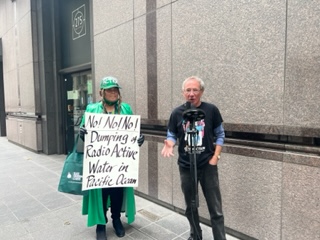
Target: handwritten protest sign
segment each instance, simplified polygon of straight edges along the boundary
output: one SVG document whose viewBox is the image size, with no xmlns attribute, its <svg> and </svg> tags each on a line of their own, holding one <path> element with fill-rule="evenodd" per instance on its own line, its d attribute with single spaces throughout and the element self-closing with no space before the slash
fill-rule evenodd
<svg viewBox="0 0 320 240">
<path fill-rule="evenodd" d="M 82 190 L 112 187 L 138 187 L 139 154 L 139 147 L 137 143 L 140 133 L 140 116 L 136 115 L 116 115 L 89 113 L 85 113 L 85 127 L 88 133 L 85 136 L 83 168 Z"/>
</svg>

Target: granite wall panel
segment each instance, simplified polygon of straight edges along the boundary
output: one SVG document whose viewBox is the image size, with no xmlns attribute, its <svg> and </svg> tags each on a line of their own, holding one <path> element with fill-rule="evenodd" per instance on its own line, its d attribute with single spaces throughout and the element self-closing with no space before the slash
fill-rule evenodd
<svg viewBox="0 0 320 240">
<path fill-rule="evenodd" d="M 15 119 L 8 119 L 7 117 L 6 121 L 7 137 L 8 140 L 16 143 L 20 143 L 20 131 L 17 120 Z"/>
<path fill-rule="evenodd" d="M 16 6 L 14 2 L 13 3 L 10 1 L 6 0 L 4 1 L 5 3 L 6 19 L 7 30 L 11 29 L 14 25 L 16 23 L 15 14 L 13 14 L 14 10 L 16 10 Z"/>
<path fill-rule="evenodd" d="M 16 69 L 6 72 L 4 72 L 4 79 L 9 79 L 6 81 L 4 81 L 5 105 L 5 111 L 8 112 L 16 112 L 20 111 L 19 102 L 18 88 L 17 73 Z"/>
<path fill-rule="evenodd" d="M 269 2 L 218 1 L 207 0 L 187 1 L 180 0 L 172 3 L 172 77 L 174 84 L 172 89 L 173 95 L 173 105 L 178 105 L 181 101 L 179 94 L 182 80 L 191 75 L 197 75 L 205 80 L 206 86 L 204 100 L 215 102 L 221 109 L 225 122 L 232 123 L 261 124 L 275 125 L 283 123 L 283 115 L 284 67 L 286 2 L 281 0 Z"/>
<path fill-rule="evenodd" d="M 175 165 L 176 161 L 172 158 L 164 158 L 159 154 L 164 146 L 161 144 L 157 144 L 158 148 L 156 153 L 152 153 L 154 154 L 159 153 L 156 155 L 159 155 L 158 160 L 158 168 L 157 166 L 158 171 L 157 176 L 158 174 L 158 199 L 164 202 L 172 204 L 173 194 L 175 194 L 173 185 L 173 175 L 175 171 L 174 168 L 177 168 L 176 163 Z"/>
<path fill-rule="evenodd" d="M 26 15 L 30 13 L 31 4 L 31 0 L 25 0 L 21 1 L 16 1 L 17 16 L 17 20 L 18 18 L 19 20 L 24 18 L 25 16 Z"/>
<path fill-rule="evenodd" d="M 41 122 L 37 121 L 37 119 L 33 119 L 31 120 L 23 120 L 21 123 L 21 145 L 25 146 L 25 147 L 37 152 L 40 152 L 42 149 L 42 143 Z"/>
<path fill-rule="evenodd" d="M 17 58 L 16 53 L 17 49 L 16 48 L 16 44 L 14 40 L 12 39 L 15 39 L 15 30 L 16 29 L 12 28 L 8 30 L 4 36 L 2 36 L 3 59 L 3 72 L 5 73 L 13 70 L 17 68 Z"/>
<path fill-rule="evenodd" d="M 0 24 L 0 37 L 4 35 L 6 32 L 7 26 L 6 21 L 7 23 L 7 18 L 6 14 L 7 16 L 6 7 L 6 2 L 4 1 L 0 1 L 0 22 L 3 24 Z"/>
<path fill-rule="evenodd" d="M 157 59 L 158 93 L 158 119 L 168 119 L 172 110 L 174 106 L 172 104 L 173 93 L 172 89 L 173 85 L 171 68 L 172 64 L 172 54 L 171 50 L 172 46 L 171 41 L 172 41 L 171 34 L 171 19 L 172 21 L 171 13 L 171 4 L 163 7 L 157 11 Z"/>
<path fill-rule="evenodd" d="M 146 39 L 146 16 L 144 15 L 134 20 L 134 55 L 135 59 L 134 60 L 134 76 L 135 88 L 137 91 L 135 95 L 135 113 L 142 116 L 140 118 L 148 118 L 148 101 L 147 69 L 147 49 L 146 44 L 147 46 Z"/>
<path fill-rule="evenodd" d="M 139 184 L 136 190 L 147 195 L 148 195 L 149 182 L 148 180 L 149 176 L 148 169 L 148 160 L 149 156 L 148 149 L 148 143 L 146 140 L 143 145 L 142 145 L 140 149 L 139 162 Z"/>
<path fill-rule="evenodd" d="M 173 1 L 171 0 L 158 0 L 156 1 L 157 5 L 157 8 L 160 8 L 171 3 Z"/>
<path fill-rule="evenodd" d="M 20 93 L 21 111 L 24 112 L 31 113 L 35 113 L 35 95 L 34 78 L 34 74 L 33 63 L 31 62 L 32 63 L 25 64 L 19 68 L 19 73 L 20 79 L 19 83 Z"/>
<path fill-rule="evenodd" d="M 141 16 L 146 14 L 147 10 L 147 6 L 145 5 L 147 5 L 145 0 L 134 0 L 134 8 L 133 6 L 134 10 L 134 18 L 137 18 Z M 154 1 L 152 0 L 149 2 Z"/>
<path fill-rule="evenodd" d="M 319 82 L 320 68 L 319 69 L 320 53 L 319 49 L 320 41 L 320 25 L 319 27 L 320 15 L 319 13 L 320 9 L 319 2 L 315 1 L 307 1 L 289 0 L 288 5 L 287 32 L 287 51 L 286 68 L 284 109 L 284 125 L 293 126 L 319 128 L 320 116 L 319 108 L 320 96 L 320 86 Z"/>
<path fill-rule="evenodd" d="M 18 36 L 17 41 L 17 54 L 18 66 L 21 67 L 33 61 L 33 47 L 32 43 L 33 39 L 32 40 L 31 25 L 31 12 L 29 11 L 28 13 L 24 15 L 22 19 L 19 22 L 19 24 L 17 28 L 18 31 L 17 36 Z M 33 79 L 30 79 L 32 84 L 33 86 Z M 23 74 L 21 77 L 24 78 Z"/>
<path fill-rule="evenodd" d="M 184 213 L 185 207 L 185 203 L 181 188 L 181 183 L 180 179 L 179 168 L 177 164 L 178 155 L 177 148 L 175 148 L 174 151 L 174 156 L 171 158 L 173 162 L 173 169 L 172 167 L 173 175 L 173 198 L 172 202 L 173 206 L 174 206 L 183 210 Z M 163 147 L 163 142 L 160 146 L 160 149 L 164 148 Z"/>
<path fill-rule="evenodd" d="M 122 100 L 132 105 L 134 111 L 136 91 L 135 93 L 134 70 L 134 51 L 133 28 L 133 22 L 128 22 L 115 28 L 113 28 L 94 37 L 94 48 L 95 56 L 94 54 L 95 70 L 95 78 L 97 82 L 95 88 L 97 99 L 100 99 L 99 94 L 99 83 L 102 78 L 109 75 L 117 77 L 122 88 L 121 90 Z"/>
<path fill-rule="evenodd" d="M 16 9 L 15 22 L 12 28 L 10 28 L 3 38 L 3 44 L 4 54 L 3 61 L 4 77 L 5 81 L 4 81 L 6 112 L 26 112 L 31 113 L 35 111 L 35 96 L 34 98 L 35 90 L 34 86 L 33 51 L 33 45 L 31 31 L 31 24 L 30 1 L 28 0 L 21 3 L 7 4 L 7 9 L 9 8 Z M 10 11 L 5 13 L 9 15 Z"/>
<path fill-rule="evenodd" d="M 320 239 L 320 189 L 319 185 L 320 181 L 320 168 L 288 163 L 284 163 L 283 170 L 283 177 L 282 220 L 281 224 L 282 232 L 282 240 L 297 239 L 306 239 L 311 240 L 316 239 Z M 318 161 L 320 161 L 319 157 Z"/>
<path fill-rule="evenodd" d="M 92 2 L 93 10 L 93 27 L 94 25 L 93 34 L 94 36 L 112 28 L 115 28 L 129 21 L 132 21 L 134 11 L 133 7 L 134 1 L 132 0 L 121 1 L 117 0 L 107 0 L 109 1 L 101 0 L 96 0 Z"/>
<path fill-rule="evenodd" d="M 154 198 L 157 199 L 159 198 L 159 182 L 161 181 L 159 178 L 159 173 L 158 158 L 158 154 L 154 154 L 157 152 L 157 143 L 153 142 L 150 141 L 148 144 L 148 176 L 149 174 L 148 183 L 148 194 L 149 196 Z"/>
<path fill-rule="evenodd" d="M 240 232 L 258 239 L 281 239 L 281 221 L 282 167 L 282 162 L 272 161 L 267 161 L 264 159 L 253 157 L 243 156 L 239 156 L 232 154 L 224 153 L 219 164 L 220 184 L 222 195 L 226 226 Z"/>
<path fill-rule="evenodd" d="M 42 150 L 42 142 L 41 127 L 41 123 L 36 120 L 38 119 L 20 119 L 11 117 L 7 117 L 6 121 L 7 131 L 7 136 L 8 140 L 14 142 L 27 148 L 33 151 L 37 152 Z"/>
</svg>

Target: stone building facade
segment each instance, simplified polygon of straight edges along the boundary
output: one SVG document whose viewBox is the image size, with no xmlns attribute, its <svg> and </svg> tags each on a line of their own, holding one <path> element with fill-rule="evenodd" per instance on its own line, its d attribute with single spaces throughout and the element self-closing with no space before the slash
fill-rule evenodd
<svg viewBox="0 0 320 240">
<path fill-rule="evenodd" d="M 132 105 L 135 113 L 142 116 L 142 131 L 146 136 L 146 141 L 141 150 L 138 194 L 183 212 L 184 204 L 180 189 L 176 159 L 162 159 L 160 153 L 163 143 L 166 123 L 172 108 L 182 103 L 181 84 L 186 77 L 196 75 L 202 78 L 206 84 L 203 100 L 213 102 L 220 108 L 224 121 L 227 139 L 219 165 L 221 189 L 228 233 L 246 239 L 260 239 L 285 240 L 300 239 L 320 239 L 320 156 L 320 115 L 319 107 L 320 97 L 319 71 L 320 37 L 320 8 L 317 1 L 279 0 L 265 1 L 159 0 L 137 0 L 0 0 L 0 134 L 9 140 L 33 151 L 49 154 L 66 154 L 72 146 L 80 118 L 87 103 L 98 100 L 99 80 L 106 75 L 115 75 L 123 86 L 121 92 L 124 100 Z M 200 200 L 200 210 L 203 222 L 208 223 L 208 215 L 202 194 Z"/>
</svg>

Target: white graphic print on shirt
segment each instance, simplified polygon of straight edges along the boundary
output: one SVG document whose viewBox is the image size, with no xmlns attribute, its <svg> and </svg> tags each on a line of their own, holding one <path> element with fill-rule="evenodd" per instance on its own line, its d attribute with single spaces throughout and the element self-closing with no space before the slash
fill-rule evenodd
<svg viewBox="0 0 320 240">
<path fill-rule="evenodd" d="M 183 127 L 185 135 L 185 141 L 186 141 L 188 146 L 202 146 L 202 140 L 204 136 L 204 131 L 205 123 L 203 118 L 202 120 L 198 121 L 195 122 L 195 124 L 194 128 L 196 131 L 196 138 L 195 136 L 193 143 L 192 140 L 192 134 L 190 134 L 192 129 L 190 129 L 190 121 L 184 121 L 183 123 Z"/>
</svg>

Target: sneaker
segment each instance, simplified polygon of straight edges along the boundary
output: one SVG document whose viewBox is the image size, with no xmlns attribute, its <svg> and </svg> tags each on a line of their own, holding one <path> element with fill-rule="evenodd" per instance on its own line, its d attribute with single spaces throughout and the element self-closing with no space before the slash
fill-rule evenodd
<svg viewBox="0 0 320 240">
<path fill-rule="evenodd" d="M 118 219 L 114 219 L 113 221 L 113 225 L 116 235 L 120 238 L 125 236 L 125 231 L 120 219 L 120 218 Z"/>
</svg>

